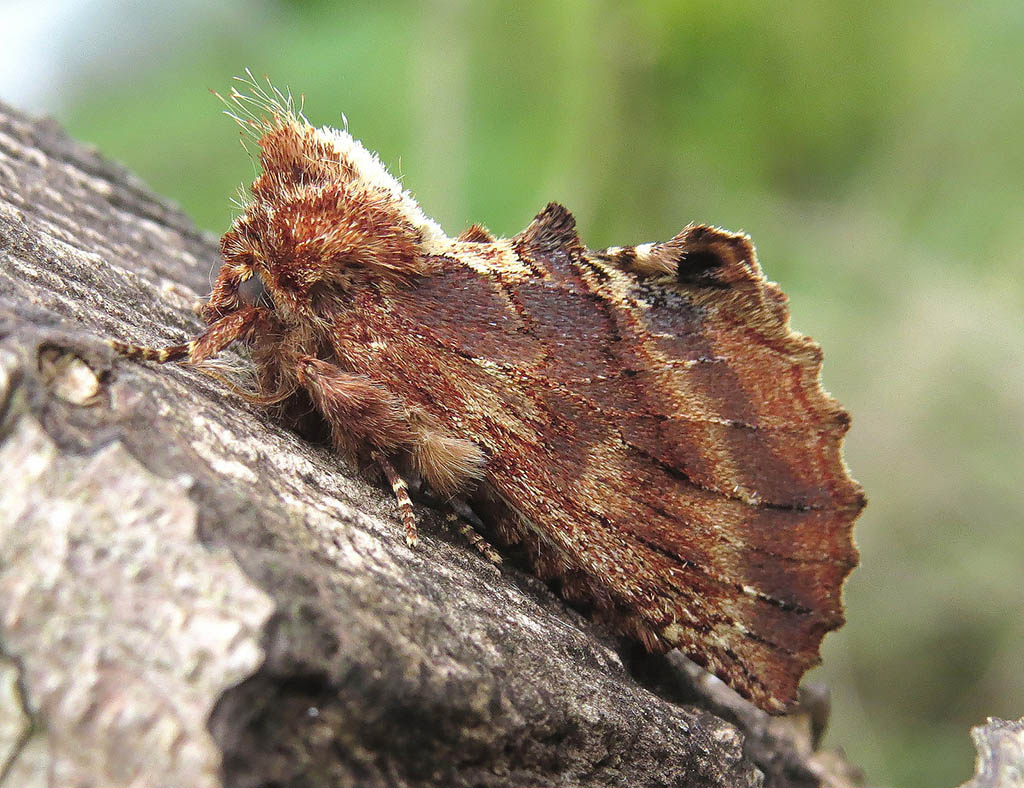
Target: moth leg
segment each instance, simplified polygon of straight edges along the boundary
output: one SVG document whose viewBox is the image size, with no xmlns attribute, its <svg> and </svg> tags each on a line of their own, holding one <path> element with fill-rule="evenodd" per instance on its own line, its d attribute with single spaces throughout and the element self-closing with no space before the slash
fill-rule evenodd
<svg viewBox="0 0 1024 788">
<path fill-rule="evenodd" d="M 450 505 L 450 510 L 446 515 L 446 520 L 449 524 L 457 527 L 458 532 L 488 560 L 495 565 L 502 565 L 502 556 L 479 534 L 465 514 L 476 516 L 467 505 L 458 506 L 454 500 Z M 465 513 L 458 510 L 464 509 Z"/>
<path fill-rule="evenodd" d="M 251 330 L 264 315 L 264 310 L 250 306 L 225 315 L 213 323 L 197 338 L 187 343 L 160 348 L 156 348 L 111 340 L 107 340 L 107 344 L 120 354 L 129 358 L 163 363 L 175 361 L 197 364 L 215 355 Z"/>
<path fill-rule="evenodd" d="M 432 507 L 446 509 L 445 521 L 448 526 L 458 531 L 461 535 L 493 564 L 499 565 L 503 562 L 500 555 L 475 528 L 484 528 L 482 522 L 466 501 L 461 498 L 442 499 L 435 490 L 428 488 L 422 475 L 413 468 L 402 477 L 406 482 L 409 494 L 412 499 L 423 502 Z"/>
<path fill-rule="evenodd" d="M 400 515 L 405 527 L 406 537 L 406 542 L 409 547 L 415 547 L 418 542 L 418 531 L 414 512 L 407 485 L 388 458 L 380 452 L 375 450 L 371 455 L 383 471 L 391 486 L 398 504 Z"/>
</svg>

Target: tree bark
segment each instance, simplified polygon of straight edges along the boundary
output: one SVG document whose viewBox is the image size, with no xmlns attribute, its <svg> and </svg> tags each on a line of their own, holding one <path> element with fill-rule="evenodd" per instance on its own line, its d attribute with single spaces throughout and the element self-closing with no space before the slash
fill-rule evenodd
<svg viewBox="0 0 1024 788">
<path fill-rule="evenodd" d="M 606 633 L 516 565 L 494 568 L 428 509 L 417 507 L 423 539 L 416 550 L 406 548 L 390 491 L 374 486 L 325 447 L 303 440 L 195 369 L 136 363 L 113 357 L 103 338 L 163 345 L 193 337 L 202 327 L 191 307 L 207 289 L 218 260 L 216 242 L 122 168 L 68 139 L 55 125 L 0 106 L 0 746 L 0 786 L 803 786 L 856 784 L 858 773 L 837 755 L 815 751 L 822 720 L 814 705 L 788 719 L 769 719 L 676 655 L 646 658 Z"/>
<path fill-rule="evenodd" d="M 1024 785 L 1024 718 L 1016 721 L 1008 721 L 997 718 L 989 718 L 985 725 L 972 728 L 971 733 L 977 752 L 975 776 L 965 784 L 960 788 L 1019 788 Z"/>
</svg>

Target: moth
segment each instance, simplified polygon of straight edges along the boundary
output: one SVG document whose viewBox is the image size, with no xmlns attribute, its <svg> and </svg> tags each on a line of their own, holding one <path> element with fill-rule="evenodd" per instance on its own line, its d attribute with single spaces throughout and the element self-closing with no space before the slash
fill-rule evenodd
<svg viewBox="0 0 1024 788">
<path fill-rule="evenodd" d="M 801 674 L 819 661 L 820 640 L 843 623 L 842 584 L 858 560 L 850 531 L 866 499 L 844 465 L 840 446 L 850 418 L 818 384 L 822 353 L 813 340 L 790 330 L 786 296 L 764 277 L 748 237 L 694 224 L 666 242 L 587 250 L 569 210 L 552 202 L 514 238 L 497 238 L 478 224 L 451 239 L 372 154 L 344 130 L 312 127 L 291 95 L 263 85 L 248 73 L 226 99 L 231 113 L 258 147 L 262 171 L 220 244 L 224 262 L 202 313 L 207 329 L 188 343 L 159 348 L 112 342 L 118 352 L 137 359 L 200 365 L 236 341 L 247 346 L 258 377 L 256 399 L 287 415 L 315 411 L 339 452 L 380 466 L 395 490 L 410 546 L 418 539 L 406 482 L 418 481 L 472 520 L 476 514 L 504 545 L 521 544 L 539 577 L 557 582 L 566 599 L 588 604 L 610 626 L 656 652 L 678 647 L 767 712 L 782 712 L 794 701 Z"/>
</svg>

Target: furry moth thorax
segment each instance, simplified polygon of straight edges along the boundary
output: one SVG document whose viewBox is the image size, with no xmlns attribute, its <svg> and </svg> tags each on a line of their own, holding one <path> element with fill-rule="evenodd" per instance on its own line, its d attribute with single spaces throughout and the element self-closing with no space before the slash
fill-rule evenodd
<svg viewBox="0 0 1024 788">
<path fill-rule="evenodd" d="M 243 212 L 221 240 L 225 302 L 220 311 L 238 306 L 239 300 L 228 295 L 251 276 L 258 276 L 267 292 L 274 292 L 276 308 L 283 318 L 308 314 L 322 298 L 333 292 L 342 293 L 370 282 L 402 284 L 436 270 L 435 256 L 450 242 L 437 223 L 426 216 L 411 195 L 395 180 L 376 156 L 344 130 L 311 126 L 289 94 L 265 90 L 250 76 L 248 96 L 233 89 L 226 101 L 235 111 L 230 113 L 258 146 L 262 173 L 253 183 L 242 204 Z"/>
</svg>

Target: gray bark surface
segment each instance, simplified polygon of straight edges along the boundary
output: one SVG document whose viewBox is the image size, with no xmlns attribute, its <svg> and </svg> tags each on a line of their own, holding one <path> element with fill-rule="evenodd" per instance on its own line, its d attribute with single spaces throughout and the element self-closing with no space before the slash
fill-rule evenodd
<svg viewBox="0 0 1024 788">
<path fill-rule="evenodd" d="M 448 531 L 433 511 L 417 506 L 422 544 L 406 548 L 390 491 L 377 487 L 327 449 L 303 440 L 195 369 L 129 362 L 111 355 L 103 338 L 162 345 L 193 337 L 202 326 L 190 307 L 206 292 L 218 259 L 216 242 L 122 168 L 67 138 L 55 125 L 0 106 L 0 785 L 6 786 L 802 786 L 855 784 L 857 773 L 837 756 L 815 752 L 820 714 L 771 720 L 680 659 L 640 656 L 560 601 L 546 586 L 513 564 L 497 569 Z"/>
<path fill-rule="evenodd" d="M 975 776 L 968 782 L 963 784 L 960 788 L 1024 788 L 1024 718 L 1016 721 L 1008 721 L 997 718 L 989 718 L 985 725 L 972 727 L 971 734 L 977 753 Z"/>
</svg>

